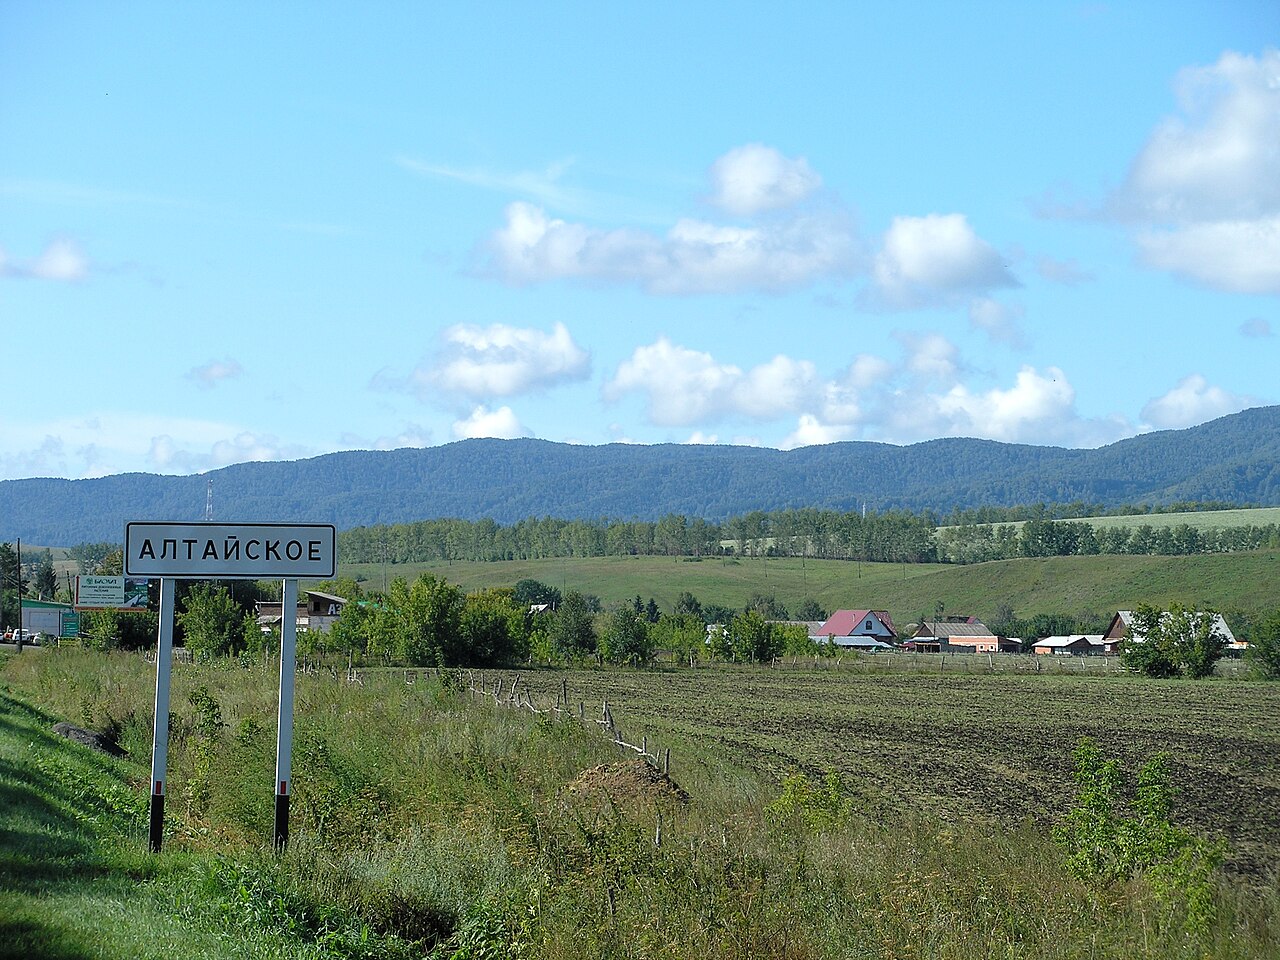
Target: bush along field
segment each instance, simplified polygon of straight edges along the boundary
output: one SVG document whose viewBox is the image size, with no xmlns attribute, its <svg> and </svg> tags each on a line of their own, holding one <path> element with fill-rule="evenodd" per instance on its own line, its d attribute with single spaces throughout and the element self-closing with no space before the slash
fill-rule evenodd
<svg viewBox="0 0 1280 960">
<path fill-rule="evenodd" d="M 290 846 L 279 856 L 270 849 L 277 679 L 272 669 L 243 659 L 175 666 L 166 837 L 162 854 L 144 852 L 154 666 L 134 654 L 65 649 L 8 657 L 0 665 L 0 957 L 582 958 L 1273 957 L 1280 938 L 1280 897 L 1274 876 L 1224 873 L 1220 839 L 1178 821 L 1176 765 L 1156 755 L 1135 766 L 1089 741 L 1057 743 L 1070 779 L 1053 830 L 1031 818 L 935 817 L 907 792 L 894 805 L 866 804 L 860 782 L 834 768 L 760 775 L 722 742 L 684 737 L 670 780 L 624 754 L 572 710 L 555 720 L 469 693 L 461 674 L 445 671 L 407 685 L 401 671 L 367 672 L 356 685 L 325 673 L 298 678 Z M 126 755 L 109 757 L 53 734 L 59 719 L 107 733 Z M 669 679 L 659 672 L 612 671 L 613 676 Z"/>
</svg>

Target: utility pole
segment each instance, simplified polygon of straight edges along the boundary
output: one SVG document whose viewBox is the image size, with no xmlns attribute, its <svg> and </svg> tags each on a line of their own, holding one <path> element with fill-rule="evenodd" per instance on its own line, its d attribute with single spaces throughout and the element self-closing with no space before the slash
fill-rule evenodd
<svg viewBox="0 0 1280 960">
<path fill-rule="evenodd" d="M 17 597 L 18 621 L 16 625 L 19 631 L 18 636 L 24 636 L 21 632 L 24 626 L 22 615 L 22 593 L 23 595 L 22 583 L 21 542 L 19 537 L 16 541 L 16 573 Z"/>
</svg>

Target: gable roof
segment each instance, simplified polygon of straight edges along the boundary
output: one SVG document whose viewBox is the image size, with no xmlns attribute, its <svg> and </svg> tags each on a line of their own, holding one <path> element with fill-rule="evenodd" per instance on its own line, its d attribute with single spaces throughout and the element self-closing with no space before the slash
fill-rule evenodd
<svg viewBox="0 0 1280 960">
<path fill-rule="evenodd" d="M 862 609 L 860 610 L 837 610 L 823 623 L 818 628 L 816 636 L 835 636 L 839 637 L 850 636 L 858 632 L 867 618 L 872 617 L 879 621 L 889 633 L 896 633 L 887 612 Z"/>
<path fill-rule="evenodd" d="M 1236 645 L 1237 641 L 1222 615 L 1215 612 L 1214 617 L 1214 626 L 1219 634 L 1224 637 L 1229 645 Z M 1115 617 L 1122 622 L 1131 638 L 1138 640 L 1142 640 L 1142 635 L 1135 632 L 1133 628 L 1134 615 L 1132 611 L 1126 610 L 1119 610 Z M 1167 616 L 1169 612 L 1163 612 L 1162 619 Z M 1188 611 L 1197 615 L 1199 611 Z"/>
<path fill-rule="evenodd" d="M 1034 642 L 1034 646 L 1054 648 L 1070 646 L 1085 640 L 1089 645 L 1103 645 L 1103 635 L 1062 635 L 1045 637 Z"/>
<path fill-rule="evenodd" d="M 918 628 L 916 636 L 941 638 L 952 637 L 994 637 L 995 635 L 986 625 L 974 618 L 969 618 L 969 622 L 940 622 L 926 621 Z"/>
</svg>

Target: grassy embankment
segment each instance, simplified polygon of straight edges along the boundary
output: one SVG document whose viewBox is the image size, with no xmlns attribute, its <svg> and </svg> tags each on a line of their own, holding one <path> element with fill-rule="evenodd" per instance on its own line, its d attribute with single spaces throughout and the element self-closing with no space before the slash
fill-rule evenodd
<svg viewBox="0 0 1280 960">
<path fill-rule="evenodd" d="M 526 576 L 559 588 L 597 595 L 606 603 L 635 597 L 652 598 L 667 612 L 682 591 L 688 590 L 701 600 L 740 609 L 755 592 L 773 594 L 790 608 L 811 597 L 828 609 L 869 607 L 888 610 L 896 622 L 903 624 L 932 613 L 941 601 L 947 611 L 990 617 L 1000 603 L 1010 603 L 1020 617 L 1042 612 L 1109 616 L 1118 609 L 1130 609 L 1143 602 L 1158 604 L 1175 601 L 1228 611 L 1271 612 L 1280 609 L 1280 550 L 1183 557 L 1139 556 L 1100 556 L 1033 558 L 964 565 L 916 564 L 880 564 L 792 558 L 727 560 L 648 557 L 577 558 L 524 561 L 434 563 L 389 565 L 384 569 L 388 580 L 401 576 L 411 580 L 423 573 L 434 574 L 468 589 L 512 585 Z M 384 568 L 381 564 L 340 564 L 340 573 L 362 579 L 370 589 L 382 588 Z"/>
<path fill-rule="evenodd" d="M 1274 686 L 1226 682 L 1153 684 L 1144 698 L 1101 676 L 1089 688 L 1024 676 L 1017 692 L 985 678 L 948 686 L 932 676 L 905 677 L 876 704 L 865 702 L 873 686 L 849 689 L 850 676 L 743 669 L 720 674 L 632 672 L 570 674 L 571 694 L 593 682 L 622 685 L 618 719 L 626 726 L 634 704 L 666 718 L 677 759 L 672 769 L 692 800 L 639 786 L 603 795 L 567 789 L 585 769 L 618 755 L 578 721 L 546 721 L 441 687 L 370 674 L 363 688 L 312 675 L 299 679 L 292 845 L 282 859 L 263 848 L 270 831 L 275 681 L 270 669 L 227 663 L 177 666 L 174 676 L 169 835 L 160 858 L 142 853 L 153 668 L 137 656 L 53 649 L 0 660 L 0 781 L 4 860 L 0 866 L 0 944 L 10 957 L 410 957 L 441 943 L 440 957 L 616 957 L 1269 957 L 1280 938 L 1280 897 L 1273 878 L 1226 879 L 1216 888 L 1217 920 L 1196 934 L 1139 879 L 1103 887 L 1071 878 L 1040 822 L 974 811 L 930 815 L 957 798 L 919 774 L 942 763 L 981 786 L 1000 779 L 983 743 L 1009 724 L 1009 702 L 1034 697 L 1051 727 L 1042 756 L 1056 758 L 1040 775 L 1060 782 L 1073 735 L 1093 729 L 1077 719 L 1115 698 L 1155 743 L 1184 744 L 1198 715 L 1218 729 L 1244 710 L 1265 710 L 1257 735 L 1236 738 L 1235 773 L 1257 768 L 1271 799 L 1253 808 L 1260 818 L 1274 811 L 1275 706 L 1247 700 Z M 839 760 L 852 794 L 768 809 L 779 789 L 752 759 L 771 750 L 780 764 L 816 769 Z M 116 732 L 130 757 L 111 761 L 47 733 L 55 715 Z M 913 763 L 886 746 L 885 731 L 906 725 L 897 744 L 950 742 L 949 754 L 924 753 Z M 847 711 L 857 705 L 888 714 L 878 732 Z M 800 714 L 826 731 L 815 747 Z M 1016 749 L 1003 760 L 1011 769 L 1026 762 Z M 774 715 L 786 689 L 793 711 Z M 1012 724 L 1020 744 L 1031 721 Z M 887 803 L 890 780 L 902 797 Z"/>
</svg>

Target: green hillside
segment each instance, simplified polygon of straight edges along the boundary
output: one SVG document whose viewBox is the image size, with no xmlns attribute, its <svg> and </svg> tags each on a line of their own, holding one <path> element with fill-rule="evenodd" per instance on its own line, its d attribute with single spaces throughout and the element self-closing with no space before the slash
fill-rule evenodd
<svg viewBox="0 0 1280 960">
<path fill-rule="evenodd" d="M 900 625 L 932 613 L 940 601 L 947 612 L 991 617 L 999 604 L 1007 603 L 1023 618 L 1039 613 L 1107 614 L 1145 602 L 1159 604 L 1173 600 L 1251 614 L 1280 609 L 1280 550 L 1187 557 L 1113 556 L 1031 558 L 970 565 L 879 564 L 793 558 L 695 561 L 653 557 L 617 557 L 497 562 L 465 562 L 391 565 L 357 564 L 343 566 L 341 574 L 363 580 L 369 589 L 381 589 L 384 580 L 432 573 L 468 589 L 512 584 L 528 577 L 562 589 L 598 595 L 605 603 L 641 596 L 668 612 L 681 591 L 690 591 L 702 601 L 741 608 L 754 593 L 773 594 L 790 608 L 811 597 L 827 608 L 886 608 Z"/>
</svg>

